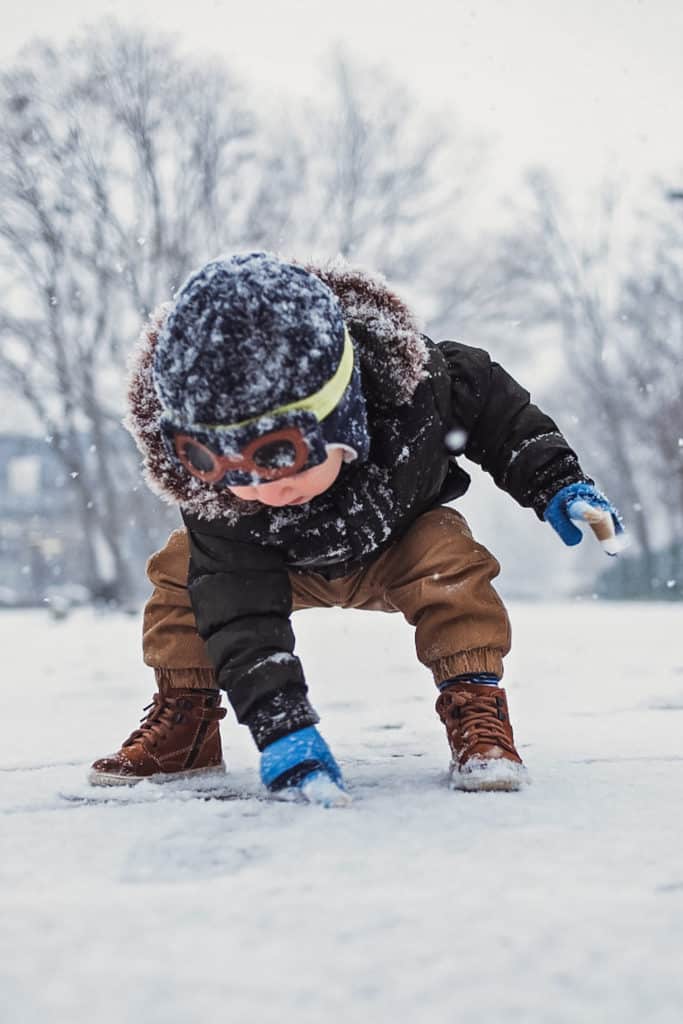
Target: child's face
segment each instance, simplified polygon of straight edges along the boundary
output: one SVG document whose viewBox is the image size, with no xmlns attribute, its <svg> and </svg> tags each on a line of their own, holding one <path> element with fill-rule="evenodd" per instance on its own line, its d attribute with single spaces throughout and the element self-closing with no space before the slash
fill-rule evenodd
<svg viewBox="0 0 683 1024">
<path fill-rule="evenodd" d="M 269 483 L 247 486 L 229 487 L 230 492 L 242 500 L 255 501 L 274 507 L 303 504 L 327 490 L 334 482 L 339 474 L 343 459 L 342 449 L 332 449 L 324 462 L 303 472 L 290 476 L 284 477 Z"/>
</svg>

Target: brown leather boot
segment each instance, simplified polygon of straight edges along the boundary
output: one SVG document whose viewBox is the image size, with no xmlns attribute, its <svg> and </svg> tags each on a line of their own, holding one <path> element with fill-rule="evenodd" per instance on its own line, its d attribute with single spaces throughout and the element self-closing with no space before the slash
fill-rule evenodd
<svg viewBox="0 0 683 1024">
<path fill-rule="evenodd" d="M 518 790 L 528 779 L 526 770 L 515 748 L 512 728 L 510 723 L 505 690 L 500 687 L 470 683 L 456 683 L 441 693 L 436 703 L 436 709 L 446 728 L 452 754 L 451 773 L 452 788 L 469 791 Z"/>
<path fill-rule="evenodd" d="M 177 688 L 155 694 L 139 726 L 124 742 L 118 752 L 93 762 L 88 781 L 94 785 L 132 785 L 144 779 L 159 782 L 205 774 L 224 772 L 219 726 L 219 721 L 226 716 L 226 709 L 219 707 L 222 693 L 218 690 L 187 688 Z"/>
</svg>

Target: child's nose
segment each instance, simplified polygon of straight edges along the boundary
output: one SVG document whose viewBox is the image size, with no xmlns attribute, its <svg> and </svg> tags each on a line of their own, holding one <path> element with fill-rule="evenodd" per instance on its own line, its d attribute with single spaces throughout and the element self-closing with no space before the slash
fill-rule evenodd
<svg viewBox="0 0 683 1024">
<path fill-rule="evenodd" d="M 286 479 L 278 481 L 269 484 L 263 485 L 259 488 L 262 494 L 273 500 L 285 500 L 296 495 L 296 484 Z"/>
</svg>

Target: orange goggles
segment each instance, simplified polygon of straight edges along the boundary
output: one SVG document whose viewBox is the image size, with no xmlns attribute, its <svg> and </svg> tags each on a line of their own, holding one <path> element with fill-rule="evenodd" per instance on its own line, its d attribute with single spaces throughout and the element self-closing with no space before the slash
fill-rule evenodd
<svg viewBox="0 0 683 1024">
<path fill-rule="evenodd" d="M 183 467 L 193 476 L 207 483 L 216 483 L 228 473 L 234 472 L 245 473 L 264 481 L 272 481 L 301 472 L 309 461 L 309 447 L 301 431 L 295 427 L 287 427 L 259 436 L 244 446 L 239 455 L 229 456 L 218 453 L 189 434 L 177 433 L 173 437 L 174 450 Z"/>
</svg>

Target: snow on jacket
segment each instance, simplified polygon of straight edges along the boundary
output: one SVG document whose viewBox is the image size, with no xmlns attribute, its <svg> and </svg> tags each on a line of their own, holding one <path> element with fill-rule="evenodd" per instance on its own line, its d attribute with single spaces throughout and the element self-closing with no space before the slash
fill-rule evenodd
<svg viewBox="0 0 683 1024">
<path fill-rule="evenodd" d="M 161 409 L 152 383 L 152 353 L 167 306 L 160 309 L 144 331 L 131 367 L 129 426 L 144 457 L 146 480 L 159 495 L 180 507 L 190 540 L 188 587 L 199 631 L 240 722 L 245 721 L 256 704 L 286 688 L 307 689 L 290 625 L 291 593 L 288 571 L 314 571 L 330 578 L 345 575 L 376 557 L 427 510 L 463 495 L 469 485 L 469 476 L 458 464 L 445 439 L 462 439 L 459 451 L 491 474 L 497 485 L 541 517 L 550 498 L 566 484 L 586 479 L 576 457 L 554 422 L 531 402 L 529 394 L 483 350 L 448 340 L 437 345 L 421 334 L 409 309 L 380 279 L 338 261 L 322 266 L 306 266 L 332 289 L 340 301 L 360 365 L 371 443 L 368 460 L 343 464 L 338 480 L 325 492 L 303 506 L 275 508 L 238 500 L 227 489 L 202 483 L 174 465 L 163 445 L 159 424 Z"/>
</svg>

